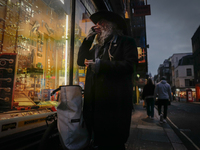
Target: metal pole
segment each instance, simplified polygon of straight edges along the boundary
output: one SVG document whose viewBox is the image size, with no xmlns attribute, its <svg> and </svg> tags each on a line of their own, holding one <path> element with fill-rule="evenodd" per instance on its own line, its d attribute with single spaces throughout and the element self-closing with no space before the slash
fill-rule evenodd
<svg viewBox="0 0 200 150">
<path fill-rule="evenodd" d="M 18 32 L 19 28 L 20 18 L 21 12 L 21 8 L 20 8 L 19 7 L 18 14 L 18 19 L 17 24 L 16 35 L 15 44 L 14 53 L 18 53 L 17 48 L 18 37 L 19 31 Z M 21 1 L 22 0 L 19 0 L 20 6 L 21 7 Z"/>
<path fill-rule="evenodd" d="M 0 22 L 2 21 L 3 23 L 3 28 L 2 33 L 1 37 L 2 36 L 1 44 L 0 47 L 1 45 L 0 53 L 2 53 L 4 46 L 3 48 L 4 38 L 5 31 L 6 23 L 7 9 L 7 5 L 5 7 L 5 13 L 3 21 L 2 19 Z M 4 3 L 6 4 L 8 4 L 8 0 Z"/>
<path fill-rule="evenodd" d="M 73 85 L 73 73 L 74 57 L 74 42 L 75 26 L 75 12 L 76 0 L 72 0 L 72 12 L 71 16 L 72 14 L 71 19 L 71 34 L 70 49 L 70 64 L 69 79 L 69 85 Z"/>
<path fill-rule="evenodd" d="M 134 92 L 133 96 L 134 94 L 133 99 L 133 104 L 137 103 L 137 98 L 136 85 L 137 87 L 136 82 L 136 75 L 137 77 L 136 68 L 136 64 L 134 64 L 134 68 L 133 79 L 134 85 L 133 83 L 134 89 L 133 93 Z"/>
<path fill-rule="evenodd" d="M 132 5 L 132 0 L 130 0 L 130 5 L 129 3 L 130 9 L 130 20 L 131 34 L 132 38 L 133 36 L 133 28 L 132 24 L 133 18 L 132 17 L 133 15 L 132 8 L 133 10 Z"/>
<path fill-rule="evenodd" d="M 144 15 L 144 19 L 145 33 L 145 43 L 146 57 L 146 63 L 145 61 L 146 65 L 146 73 L 148 73 L 148 54 L 147 47 L 147 43 L 146 30 L 146 17 Z"/>
</svg>

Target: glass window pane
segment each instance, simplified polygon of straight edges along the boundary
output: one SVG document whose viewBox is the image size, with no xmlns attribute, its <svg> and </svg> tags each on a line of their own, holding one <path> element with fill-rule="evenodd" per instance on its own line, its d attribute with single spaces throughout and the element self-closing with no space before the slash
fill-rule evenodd
<svg viewBox="0 0 200 150">
<path fill-rule="evenodd" d="M 2 5 L 0 12 L 0 18 L 2 18 L 0 22 L 0 42 L 1 45 L 0 50 L 2 53 L 0 56 L 0 61 L 6 58 L 6 61 L 3 61 L 2 64 L 6 62 L 0 71 L 3 72 L 1 78 L 7 79 L 7 78 L 11 79 L 11 83 L 4 82 L 0 81 L 0 85 L 4 88 L 11 88 L 9 96 L 7 96 L 9 100 L 4 102 L 5 107 L 9 107 L 13 98 L 15 102 L 20 99 L 23 94 L 26 98 L 26 100 L 30 99 L 35 102 L 42 101 L 46 101 L 50 100 L 50 92 L 54 89 L 59 88 L 57 86 L 69 84 L 69 46 L 70 40 L 71 4 L 71 0 L 56 0 L 52 1 L 46 0 L 9 0 L 6 5 Z M 5 91 L 0 90 L 0 98 L 5 99 L 6 95 L 1 93 Z M 7 64 L 7 60 L 14 60 L 14 63 Z M 11 72 L 10 74 L 6 74 L 6 70 Z M 16 76 L 13 72 L 16 72 Z"/>
<path fill-rule="evenodd" d="M 190 86 L 190 80 L 189 79 L 185 79 L 185 86 Z"/>
<path fill-rule="evenodd" d="M 192 74 L 191 69 L 186 69 L 187 75 L 188 76 L 192 76 Z"/>
<path fill-rule="evenodd" d="M 84 90 L 85 78 L 85 67 L 79 67 L 77 64 L 77 59 L 79 48 L 84 39 L 87 35 L 91 27 L 94 25 L 89 18 L 89 15 L 86 9 L 83 5 L 85 3 L 81 3 L 81 1 L 77 0 L 76 3 L 76 7 L 75 24 L 75 33 L 74 50 L 74 70 L 73 74 L 74 77 L 73 84 L 78 85 L 80 85 Z M 91 2 L 90 4 L 92 4 Z"/>
</svg>

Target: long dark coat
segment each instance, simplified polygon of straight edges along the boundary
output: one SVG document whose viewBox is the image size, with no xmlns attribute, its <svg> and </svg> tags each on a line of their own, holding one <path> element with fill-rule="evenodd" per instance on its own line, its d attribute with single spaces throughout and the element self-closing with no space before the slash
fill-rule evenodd
<svg viewBox="0 0 200 150">
<path fill-rule="evenodd" d="M 153 84 L 146 84 L 143 89 L 142 98 L 144 100 L 146 96 L 154 96 L 155 85 Z"/>
<path fill-rule="evenodd" d="M 103 57 L 100 61 L 100 64 L 98 73 L 94 73 L 89 67 L 87 70 L 85 87 L 84 98 L 84 109 L 83 113 L 86 124 L 89 129 L 93 128 L 95 141 L 97 144 L 101 144 L 110 143 L 117 144 L 118 142 L 125 143 L 129 135 L 132 107 L 133 109 L 132 102 L 133 89 L 132 76 L 133 72 L 134 64 L 137 64 L 138 58 L 137 48 L 134 39 L 130 37 L 124 36 L 118 36 L 113 43 L 110 52 L 113 57 L 112 61 L 110 61 L 107 49 Z M 85 38 L 79 50 L 77 64 L 84 67 L 84 59 L 94 59 L 95 55 L 95 46 L 90 50 L 91 45 L 93 40 L 86 40 Z"/>
</svg>

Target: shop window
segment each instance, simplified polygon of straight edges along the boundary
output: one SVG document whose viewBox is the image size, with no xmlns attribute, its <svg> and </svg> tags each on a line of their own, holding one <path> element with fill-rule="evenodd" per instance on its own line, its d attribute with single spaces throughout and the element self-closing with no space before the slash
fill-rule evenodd
<svg viewBox="0 0 200 150">
<path fill-rule="evenodd" d="M 12 99 L 20 104 L 29 105 L 28 100 L 29 99 L 33 100 L 33 102 L 44 101 L 49 101 L 51 91 L 59 87 L 59 86 L 68 84 L 69 62 L 70 24 L 71 20 L 70 11 L 71 1 L 58 0 L 54 1 L 44 0 L 9 0 L 6 5 L 1 6 L 0 15 L 0 57 L 1 68 L 0 73 L 3 69 L 2 78 L 4 79 L 0 84 L 1 88 L 6 89 L 7 92 L 0 90 L 0 99 L 7 99 L 1 103 L 0 106 L 7 108 L 11 105 Z"/>
</svg>

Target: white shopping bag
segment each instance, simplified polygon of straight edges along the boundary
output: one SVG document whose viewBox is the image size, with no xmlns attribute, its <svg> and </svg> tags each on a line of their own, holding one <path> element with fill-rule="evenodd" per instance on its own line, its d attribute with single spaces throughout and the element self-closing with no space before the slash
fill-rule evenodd
<svg viewBox="0 0 200 150">
<path fill-rule="evenodd" d="M 58 130 L 61 138 L 61 142 L 64 147 L 70 150 L 80 150 L 86 147 L 89 143 L 89 136 L 87 131 L 86 126 L 84 123 L 82 113 L 82 90 L 80 86 L 76 85 L 71 85 L 73 86 L 61 86 L 60 95 L 60 102 L 61 102 L 57 108 L 58 122 Z"/>
</svg>

